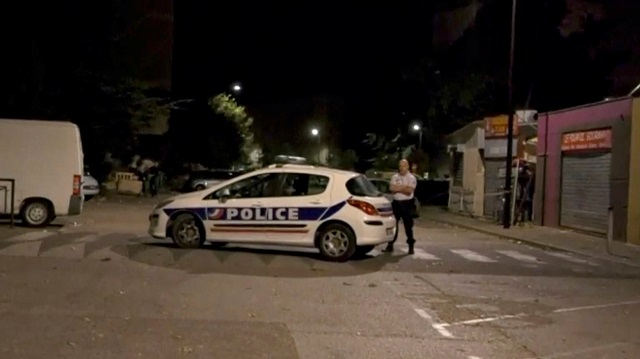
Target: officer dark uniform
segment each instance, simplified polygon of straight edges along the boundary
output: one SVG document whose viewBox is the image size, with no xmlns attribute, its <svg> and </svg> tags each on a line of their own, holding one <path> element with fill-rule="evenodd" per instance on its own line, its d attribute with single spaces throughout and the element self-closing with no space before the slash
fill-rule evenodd
<svg viewBox="0 0 640 359">
<path fill-rule="evenodd" d="M 390 189 L 394 196 L 392 203 L 393 211 L 396 221 L 396 232 L 393 241 L 389 242 L 384 252 L 393 252 L 393 247 L 398 235 L 399 229 L 399 221 L 402 220 L 403 225 L 407 239 L 407 243 L 409 248 L 409 254 L 414 254 L 414 248 L 415 240 L 413 234 L 413 230 L 414 220 L 412 215 L 414 203 L 414 192 L 417 185 L 417 181 L 414 175 L 409 172 L 409 162 L 404 159 L 399 162 L 399 172 L 392 177 L 390 185 Z"/>
</svg>

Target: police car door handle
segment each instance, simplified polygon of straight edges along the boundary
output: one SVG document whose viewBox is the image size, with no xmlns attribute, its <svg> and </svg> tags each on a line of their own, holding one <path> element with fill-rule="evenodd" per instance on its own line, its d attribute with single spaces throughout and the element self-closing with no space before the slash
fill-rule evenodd
<svg viewBox="0 0 640 359">
<path fill-rule="evenodd" d="M 308 203 L 312 204 L 319 204 L 322 202 L 319 200 L 313 200 Z"/>
</svg>

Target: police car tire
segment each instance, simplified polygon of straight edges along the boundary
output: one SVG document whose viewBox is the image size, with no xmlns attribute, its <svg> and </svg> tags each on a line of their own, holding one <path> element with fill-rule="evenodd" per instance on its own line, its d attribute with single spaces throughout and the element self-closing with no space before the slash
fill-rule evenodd
<svg viewBox="0 0 640 359">
<path fill-rule="evenodd" d="M 181 214 L 173 221 L 172 230 L 172 239 L 175 245 L 181 248 L 189 249 L 201 247 L 205 240 L 205 238 L 202 224 L 199 221 L 196 217 L 190 214 Z M 189 221 L 193 221 L 194 225 L 198 229 L 199 239 L 198 241 L 190 242 L 184 242 L 179 239 L 179 232 L 181 225 L 185 225 L 184 224 Z"/>
<path fill-rule="evenodd" d="M 357 248 L 356 243 L 356 239 L 355 235 L 350 228 L 342 224 L 337 223 L 333 223 L 326 226 L 322 228 L 322 230 L 319 234 L 319 249 L 321 254 L 326 260 L 336 262 L 344 262 L 349 260 L 355 253 Z M 341 232 L 347 236 L 348 240 L 348 247 L 345 253 L 339 256 L 333 256 L 325 250 L 322 241 L 325 235 L 333 231 L 337 231 Z"/>
</svg>

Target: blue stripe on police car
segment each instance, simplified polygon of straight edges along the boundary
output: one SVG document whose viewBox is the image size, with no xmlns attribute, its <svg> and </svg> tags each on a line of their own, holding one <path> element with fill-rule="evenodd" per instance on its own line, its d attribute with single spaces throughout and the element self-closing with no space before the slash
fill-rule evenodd
<svg viewBox="0 0 640 359">
<path fill-rule="evenodd" d="M 346 200 L 329 207 L 265 207 L 261 208 L 251 207 L 237 207 L 179 208 L 164 209 L 165 213 L 169 216 L 178 211 L 188 211 L 193 213 L 203 220 L 226 221 L 310 221 L 325 220 L 336 214 L 346 204 Z"/>
</svg>

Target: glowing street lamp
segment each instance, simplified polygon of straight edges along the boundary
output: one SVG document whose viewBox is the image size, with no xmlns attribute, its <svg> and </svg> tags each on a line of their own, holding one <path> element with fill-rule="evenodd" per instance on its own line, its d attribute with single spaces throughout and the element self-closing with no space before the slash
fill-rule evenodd
<svg viewBox="0 0 640 359">
<path fill-rule="evenodd" d="M 231 85 L 231 90 L 235 93 L 240 93 L 242 90 L 242 85 L 238 82 L 236 82 Z"/>
<path fill-rule="evenodd" d="M 315 137 L 317 137 L 319 134 L 319 130 L 315 128 L 311 129 L 311 135 Z"/>
<path fill-rule="evenodd" d="M 412 127 L 412 129 L 414 132 L 418 132 L 419 136 L 419 140 L 418 149 L 421 149 L 422 147 L 422 135 L 423 133 L 421 125 L 419 123 L 415 123 Z"/>
</svg>

